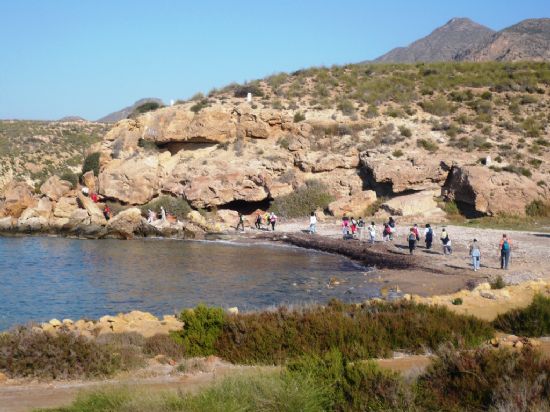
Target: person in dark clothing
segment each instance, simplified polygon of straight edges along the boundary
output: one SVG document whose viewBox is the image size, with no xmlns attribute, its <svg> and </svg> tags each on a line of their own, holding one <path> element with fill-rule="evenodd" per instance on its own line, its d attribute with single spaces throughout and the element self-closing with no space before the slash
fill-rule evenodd
<svg viewBox="0 0 550 412">
<path fill-rule="evenodd" d="M 416 247 L 417 237 L 417 236 L 413 228 L 411 228 L 408 237 L 408 241 L 410 254 L 412 255 Z"/>
<path fill-rule="evenodd" d="M 424 235 L 426 247 L 426 249 L 430 249 L 432 248 L 433 238 L 433 230 L 430 225 L 431 224 L 426 224 L 425 232 Z"/>
<path fill-rule="evenodd" d="M 241 227 L 241 230 L 244 231 L 244 218 L 243 214 L 239 212 L 239 220 L 236 229 L 236 231 L 239 231 L 239 227 Z"/>
</svg>

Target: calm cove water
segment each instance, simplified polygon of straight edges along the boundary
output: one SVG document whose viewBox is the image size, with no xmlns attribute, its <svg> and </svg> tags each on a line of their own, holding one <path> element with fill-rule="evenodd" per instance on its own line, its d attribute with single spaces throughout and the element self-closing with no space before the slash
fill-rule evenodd
<svg viewBox="0 0 550 412">
<path fill-rule="evenodd" d="M 31 321 L 44 321 L 53 318 L 93 318 L 137 309 L 151 312 L 157 315 L 174 313 L 185 307 L 191 307 L 201 302 L 226 307 L 237 306 L 241 309 L 251 309 L 287 303 L 325 302 L 333 297 L 348 301 L 356 301 L 376 295 L 378 291 L 368 280 L 365 269 L 342 257 L 295 248 L 272 245 L 239 245 L 225 243 L 158 240 L 85 240 L 34 237 L 0 238 L 0 330 Z M 328 287 L 330 277 L 336 277 L 342 281 L 339 286 Z"/>
</svg>

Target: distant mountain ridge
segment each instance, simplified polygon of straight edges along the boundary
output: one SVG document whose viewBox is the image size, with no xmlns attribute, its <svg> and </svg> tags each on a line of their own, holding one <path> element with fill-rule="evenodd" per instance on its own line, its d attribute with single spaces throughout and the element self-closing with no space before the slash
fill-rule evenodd
<svg viewBox="0 0 550 412">
<path fill-rule="evenodd" d="M 144 98 L 137 101 L 132 105 L 124 108 L 120 110 L 109 114 L 97 120 L 97 122 L 106 123 L 113 123 L 126 118 L 138 107 L 146 103 L 153 102 L 158 103 L 162 105 L 163 103 L 161 99 L 155 98 Z"/>
<path fill-rule="evenodd" d="M 497 32 L 485 26 L 479 24 L 467 18 L 453 18 L 444 25 L 436 29 L 427 36 L 412 43 L 408 46 L 395 48 L 374 60 L 375 62 L 398 63 L 432 62 L 437 61 L 517 61 L 526 60 L 543 61 L 550 60 L 550 18 L 529 19 Z"/>
</svg>

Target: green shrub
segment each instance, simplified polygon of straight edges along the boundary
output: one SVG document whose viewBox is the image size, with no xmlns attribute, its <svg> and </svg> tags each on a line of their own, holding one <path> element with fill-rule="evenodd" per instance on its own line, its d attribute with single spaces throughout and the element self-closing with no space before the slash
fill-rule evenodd
<svg viewBox="0 0 550 412">
<path fill-rule="evenodd" d="M 327 393 L 330 404 L 325 406 L 325 410 L 346 411 L 407 411 L 412 409 L 414 398 L 411 390 L 397 373 L 382 370 L 373 362 L 359 362 L 350 363 L 336 350 L 332 350 L 321 357 L 315 356 L 305 357 L 290 363 L 288 367 L 291 374 L 299 377 L 313 379 L 316 387 L 321 388 Z"/>
<path fill-rule="evenodd" d="M 149 209 L 158 213 L 160 212 L 160 207 L 163 206 L 167 213 L 174 215 L 178 219 L 182 220 L 186 218 L 188 213 L 192 210 L 188 203 L 185 199 L 181 198 L 177 198 L 167 195 L 164 195 L 152 200 L 146 204 L 141 206 L 140 208 L 144 216 L 148 216 L 147 215 Z"/>
<path fill-rule="evenodd" d="M 488 323 L 475 318 L 456 315 L 441 307 L 432 307 L 410 303 L 377 304 L 356 306 L 334 301 L 325 307 L 314 307 L 292 310 L 283 307 L 273 311 L 256 312 L 227 316 L 222 331 L 216 343 L 216 353 L 226 360 L 237 363 L 254 364 L 281 364 L 304 355 L 322 356 L 332 349 L 338 349 L 346 359 L 353 360 L 385 356 L 396 350 L 420 352 L 428 348 L 434 349 L 444 342 L 448 341 L 469 346 L 473 346 L 491 337 L 494 332 Z"/>
<path fill-rule="evenodd" d="M 305 115 L 300 112 L 296 112 L 294 115 L 293 119 L 294 123 L 298 123 L 305 120 L 306 119 Z"/>
<path fill-rule="evenodd" d="M 178 342 L 182 343 L 188 356 L 207 356 L 215 353 L 215 345 L 221 333 L 224 322 L 224 313 L 222 308 L 210 307 L 201 304 L 193 309 L 186 309 L 182 311 L 179 317 L 184 324 L 183 330 L 173 334 Z"/>
<path fill-rule="evenodd" d="M 392 154 L 393 156 L 398 158 L 403 156 L 404 154 L 404 152 L 402 150 L 399 149 L 395 150 Z"/>
<path fill-rule="evenodd" d="M 507 286 L 506 285 L 502 277 L 502 276 L 499 275 L 493 282 L 490 282 L 491 289 L 502 289 Z"/>
<path fill-rule="evenodd" d="M 424 109 L 424 111 L 437 116 L 445 116 L 449 115 L 454 112 L 456 108 L 450 103 L 449 103 L 445 97 L 441 96 L 431 101 L 427 100 L 423 101 L 418 104 Z"/>
<path fill-rule="evenodd" d="M 439 148 L 437 144 L 433 140 L 427 139 L 420 139 L 418 140 L 417 141 L 417 146 L 422 148 L 426 150 L 431 153 L 436 153 Z"/>
<path fill-rule="evenodd" d="M 319 209 L 326 209 L 333 198 L 328 192 L 327 186 L 317 181 L 308 181 L 305 186 L 299 188 L 292 193 L 275 199 L 271 205 L 270 210 L 280 217 L 291 218 L 308 216 L 311 212 Z"/>
<path fill-rule="evenodd" d="M 185 348 L 177 339 L 170 335 L 160 334 L 156 334 L 156 335 L 146 338 L 143 347 L 143 353 L 150 356 L 163 355 L 175 360 L 178 360 L 184 357 L 185 353 Z"/>
<path fill-rule="evenodd" d="M 529 349 L 518 352 L 485 348 L 474 351 L 457 351 L 451 348 L 444 348 L 438 352 L 438 356 L 425 374 L 420 377 L 417 384 L 416 406 L 419 410 L 440 411 L 526 411 L 541 411 L 549 409 L 550 381 L 547 377 L 550 373 L 550 360 L 541 358 L 539 354 Z"/>
<path fill-rule="evenodd" d="M 198 101 L 195 104 L 190 107 L 190 110 L 195 113 L 197 113 L 201 111 L 203 109 L 209 106 L 209 104 L 208 99 L 202 99 Z"/>
<path fill-rule="evenodd" d="M 349 116 L 354 114 L 355 112 L 355 107 L 353 103 L 353 102 L 348 99 L 343 99 L 341 100 L 340 100 L 337 106 L 338 111 L 339 110 L 345 115 Z"/>
<path fill-rule="evenodd" d="M 4 372 L 11 377 L 31 377 L 53 379 L 86 378 L 111 376 L 117 371 L 127 367 L 120 352 L 116 351 L 109 345 L 100 345 L 83 337 L 61 331 L 56 336 L 46 333 L 33 331 L 27 328 L 20 328 L 8 333 L 0 334 L 0 371 Z"/>
<path fill-rule="evenodd" d="M 505 332 L 523 336 L 544 336 L 550 334 L 550 299 L 541 295 L 536 295 L 531 303 L 528 307 L 521 309 L 514 309 L 498 316 L 492 323 L 496 328 Z"/>
<path fill-rule="evenodd" d="M 61 180 L 64 180 L 70 182 L 73 189 L 76 188 L 79 179 L 77 174 L 69 170 L 68 170 L 64 172 L 62 172 L 59 176 Z"/>
<path fill-rule="evenodd" d="M 450 302 L 454 305 L 462 305 L 463 303 L 463 299 L 459 297 L 452 300 L 454 301 Z"/>
<path fill-rule="evenodd" d="M 160 103 L 156 102 L 147 102 L 140 105 L 134 109 L 132 113 L 127 117 L 130 118 L 134 118 L 141 114 L 152 111 L 156 110 L 163 107 Z"/>
<path fill-rule="evenodd" d="M 249 92 L 250 93 L 252 94 L 252 96 L 263 97 L 264 95 L 263 91 L 261 89 L 258 84 L 253 83 L 249 84 L 246 84 L 241 86 L 237 86 L 234 91 L 234 97 L 239 98 L 246 98 Z"/>
<path fill-rule="evenodd" d="M 541 200 L 534 200 L 526 206 L 525 210 L 527 215 L 533 217 L 550 217 L 550 203 L 546 203 Z"/>
<path fill-rule="evenodd" d="M 407 137 L 411 137 L 412 135 L 412 133 L 410 129 L 404 126 L 400 126 L 399 128 L 401 136 Z"/>
<path fill-rule="evenodd" d="M 96 178 L 99 174 L 100 164 L 100 154 L 99 152 L 95 152 L 90 154 L 84 159 L 84 162 L 82 168 L 82 174 L 83 174 L 89 171 L 93 171 Z"/>
</svg>

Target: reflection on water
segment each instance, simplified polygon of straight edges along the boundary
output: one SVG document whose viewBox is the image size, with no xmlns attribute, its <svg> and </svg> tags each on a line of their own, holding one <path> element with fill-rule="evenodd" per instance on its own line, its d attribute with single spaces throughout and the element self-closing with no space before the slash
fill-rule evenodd
<svg viewBox="0 0 550 412">
<path fill-rule="evenodd" d="M 53 318 L 96 318 L 103 315 L 139 309 L 157 314 L 174 313 L 184 307 L 193 306 L 201 302 L 211 305 L 238 306 L 241 310 L 286 303 L 324 302 L 334 297 L 349 301 L 356 301 L 377 294 L 376 290 L 368 282 L 363 269 L 345 258 L 300 249 L 270 245 L 237 245 L 220 243 L 159 240 L 84 240 L 28 237 L 24 238 L 0 238 L 0 330 L 32 320 L 41 321 Z M 342 282 L 339 286 L 328 287 L 330 277 L 336 277 Z"/>
</svg>

